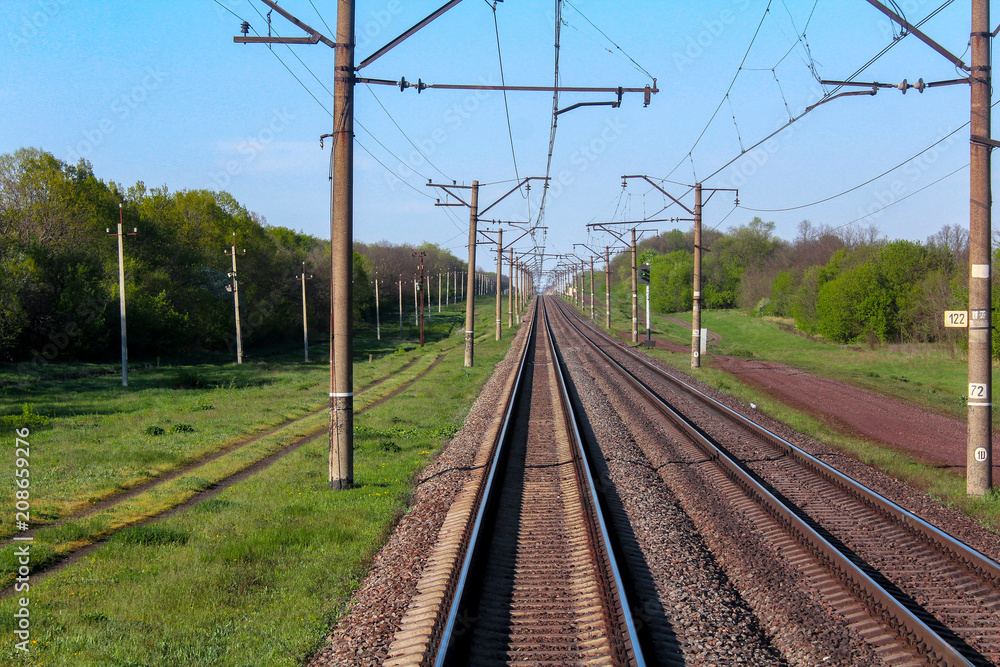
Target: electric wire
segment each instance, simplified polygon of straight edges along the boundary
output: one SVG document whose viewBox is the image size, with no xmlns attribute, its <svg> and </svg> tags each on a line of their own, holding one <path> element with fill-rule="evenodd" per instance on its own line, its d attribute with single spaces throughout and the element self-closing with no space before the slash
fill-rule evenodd
<svg viewBox="0 0 1000 667">
<path fill-rule="evenodd" d="M 579 14 L 582 18 L 603 36 L 630 61 L 639 71 L 643 73 L 651 79 L 655 78 L 650 73 L 637 62 L 606 34 L 599 28 L 571 2 L 569 0 L 565 0 L 566 4 Z"/>
<path fill-rule="evenodd" d="M 952 176 L 962 170 L 967 168 L 971 165 L 968 163 L 909 194 L 895 201 L 881 207 L 878 212 L 880 212 L 905 200 L 931 187 Z M 875 215 L 875 211 L 860 217 L 831 229 L 833 231 L 840 229 Z"/>
<path fill-rule="evenodd" d="M 738 68 L 717 107 L 689 150 L 685 157 L 690 157 L 694 150 L 698 145 L 725 102 L 746 62 L 752 48 L 760 32 L 762 26 L 770 11 L 771 1 L 769 0 L 752 38 L 746 50 Z M 674 173 L 684 162 L 684 157 L 675 167 L 668 172 L 668 177 Z"/>
<path fill-rule="evenodd" d="M 562 0 L 555 0 L 554 53 L 554 83 L 553 98 L 550 127 L 550 133 L 545 175 L 541 199 L 535 221 L 536 226 L 541 225 L 544 219 L 547 196 L 549 189 L 549 179 L 557 129 L 558 95 L 558 89 L 560 80 L 559 67 L 560 42 L 562 19 Z"/>
<path fill-rule="evenodd" d="M 336 40 L 336 34 L 327 23 L 323 16 L 316 7 L 313 0 L 309 0 L 310 4 L 325 27 L 330 35 L 330 38 Z"/>
<path fill-rule="evenodd" d="M 355 137 L 354 142 L 388 172 L 394 176 L 402 183 L 420 195 L 433 200 L 436 198 L 418 189 L 400 176 L 386 165 Z"/>
<path fill-rule="evenodd" d="M 447 180 L 453 180 L 433 163 L 429 158 L 410 138 L 397 122 L 391 114 L 382 103 L 375 92 L 367 82 L 366 87 L 372 95 L 379 106 L 385 113 L 393 124 L 410 144 L 425 161 Z"/>
<path fill-rule="evenodd" d="M 802 209 L 821 204 L 848 194 L 877 180 L 896 170 L 943 142 L 970 125 L 971 121 L 968 121 L 918 152 L 885 171 L 853 187 L 834 195 L 809 203 L 795 206 L 773 209 L 741 207 L 741 209 L 753 212 L 783 212 Z M 1000 103 L 1000 99 L 991 105 L 991 109 Z"/>
<path fill-rule="evenodd" d="M 511 125 L 508 102 L 507 92 L 504 88 L 503 95 L 507 125 L 513 164 L 516 178 L 520 181 L 517 164 Z M 494 2 L 492 6 L 500 73 L 502 86 L 506 87 L 498 24 L 498 19 L 496 11 L 496 3 Z"/>
</svg>

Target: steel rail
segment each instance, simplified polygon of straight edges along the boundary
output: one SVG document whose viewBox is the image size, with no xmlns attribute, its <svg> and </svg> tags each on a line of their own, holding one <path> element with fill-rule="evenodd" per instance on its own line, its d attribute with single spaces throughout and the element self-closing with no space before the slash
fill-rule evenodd
<svg viewBox="0 0 1000 667">
<path fill-rule="evenodd" d="M 527 358 L 533 337 L 538 334 L 538 317 L 542 309 L 538 300 L 535 304 L 531 324 L 521 356 L 516 378 L 507 404 L 490 463 L 490 469 L 480 493 L 479 504 L 460 573 L 457 579 L 448 616 L 438 644 L 434 665 L 440 667 L 454 662 L 452 651 L 457 645 L 457 637 L 468 628 L 459 628 L 458 620 L 465 603 L 471 574 L 479 554 L 481 539 L 488 531 L 486 517 L 495 495 L 502 490 L 494 483 L 513 428 L 514 415 L 523 383 Z M 607 564 L 608 578 L 612 580 L 613 591 L 608 591 L 607 603 L 612 606 L 617 596 L 618 609 L 614 610 L 625 626 L 625 636 L 619 639 L 626 656 L 630 650 L 634 665 L 644 667 L 645 663 L 620 573 L 611 544 L 609 531 L 602 515 L 600 501 L 570 401 L 551 330 L 544 315 L 546 339 L 553 357 L 560 397 L 565 406 L 564 417 L 567 428 L 575 444 L 575 467 L 579 471 L 578 482 L 591 514 L 591 534 L 600 541 L 604 553 L 597 552 Z"/>
<path fill-rule="evenodd" d="M 645 663 L 627 596 L 622 581 L 622 577 L 614 553 L 611 540 L 589 462 L 590 458 L 587 453 L 579 430 L 576 416 L 567 389 L 567 382 L 563 368 L 564 362 L 555 342 L 551 326 L 549 322 L 547 308 L 543 307 L 546 335 L 555 362 L 554 369 L 564 408 L 565 419 L 578 454 L 578 464 L 584 486 L 591 505 L 592 514 L 600 534 L 599 538 L 604 547 L 613 584 L 617 594 L 623 620 L 626 626 L 627 644 L 631 646 L 636 666 L 644 667 Z"/>
<path fill-rule="evenodd" d="M 847 580 L 864 602 L 886 617 L 887 622 L 910 642 L 947 665 L 970 666 L 974 664 L 912 612 L 802 518 L 794 506 L 771 493 L 759 476 L 686 417 L 671 406 L 646 384 L 585 335 L 575 322 L 562 311 L 567 322 L 605 358 L 621 371 L 622 377 L 692 439 L 747 495 L 759 503 L 819 557 L 825 560 Z M 618 349 L 626 349 L 615 342 Z"/>
<path fill-rule="evenodd" d="M 511 424 L 517 397 L 520 392 L 531 342 L 536 331 L 537 303 L 531 321 L 531 327 L 527 333 L 516 373 L 516 378 L 505 409 L 501 428 L 498 434 L 490 464 L 490 470 L 479 496 L 477 514 L 470 533 L 469 543 L 458 578 L 455 585 L 453 597 L 448 616 L 437 647 L 437 655 L 434 663 L 435 667 L 445 667 L 449 651 L 454 644 L 457 623 L 462 599 L 475 558 L 475 547 L 478 543 L 490 497 L 493 491 L 493 484 L 503 450 L 508 439 L 508 431 Z"/>
<path fill-rule="evenodd" d="M 833 467 L 708 395 L 611 338 L 601 331 L 593 329 L 599 335 L 648 369 L 702 399 L 760 437 L 769 441 L 798 463 L 847 491 L 860 497 L 868 504 L 890 517 L 911 528 L 953 554 L 969 567 L 1000 584 L 1000 564 L 937 527 L 839 471 Z"/>
</svg>

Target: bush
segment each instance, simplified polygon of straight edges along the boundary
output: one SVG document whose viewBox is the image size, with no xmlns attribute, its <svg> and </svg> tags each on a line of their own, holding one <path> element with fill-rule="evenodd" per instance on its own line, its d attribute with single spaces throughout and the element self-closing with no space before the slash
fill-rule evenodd
<svg viewBox="0 0 1000 667">
<path fill-rule="evenodd" d="M 50 425 L 50 418 L 46 416 L 38 414 L 34 411 L 34 403 L 25 403 L 22 407 L 22 413 L 19 415 L 7 415 L 0 418 L 0 422 L 6 427 L 17 428 L 33 428 L 46 427 Z"/>
</svg>

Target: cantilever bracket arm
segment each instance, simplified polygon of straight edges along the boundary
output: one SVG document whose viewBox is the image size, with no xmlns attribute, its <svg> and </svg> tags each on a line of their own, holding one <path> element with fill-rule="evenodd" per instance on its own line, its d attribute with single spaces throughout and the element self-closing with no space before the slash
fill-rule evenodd
<svg viewBox="0 0 1000 667">
<path fill-rule="evenodd" d="M 650 179 L 647 175 L 631 175 L 629 176 L 623 176 L 623 181 L 632 178 L 639 178 L 645 180 L 656 189 L 682 208 L 691 215 L 695 215 L 695 212 L 689 208 L 676 198 Z"/>
<path fill-rule="evenodd" d="M 332 48 L 344 45 L 339 45 L 289 13 L 272 0 L 261 0 L 266 4 L 301 29 L 308 33 L 310 37 L 289 38 L 275 37 L 262 37 L 234 36 L 233 43 L 272 43 L 295 44 L 315 44 L 321 42 Z"/>
<path fill-rule="evenodd" d="M 373 62 L 390 50 L 402 42 L 450 9 L 457 5 L 462 0 L 451 0 L 444 5 L 413 26 L 366 58 L 354 69 L 360 70 Z"/>
<path fill-rule="evenodd" d="M 920 30 L 877 0 L 867 0 L 867 2 L 880 11 L 909 32 L 928 45 L 956 66 L 966 71 L 971 71 L 971 68 L 967 65 L 958 57 L 954 55 Z"/>
</svg>

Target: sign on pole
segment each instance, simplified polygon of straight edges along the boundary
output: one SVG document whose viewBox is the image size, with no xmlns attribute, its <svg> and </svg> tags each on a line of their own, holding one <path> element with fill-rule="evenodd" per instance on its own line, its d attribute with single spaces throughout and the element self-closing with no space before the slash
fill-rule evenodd
<svg viewBox="0 0 1000 667">
<path fill-rule="evenodd" d="M 968 328 L 968 311 L 961 310 L 963 311 L 944 311 L 944 326 L 947 328 Z"/>
</svg>

